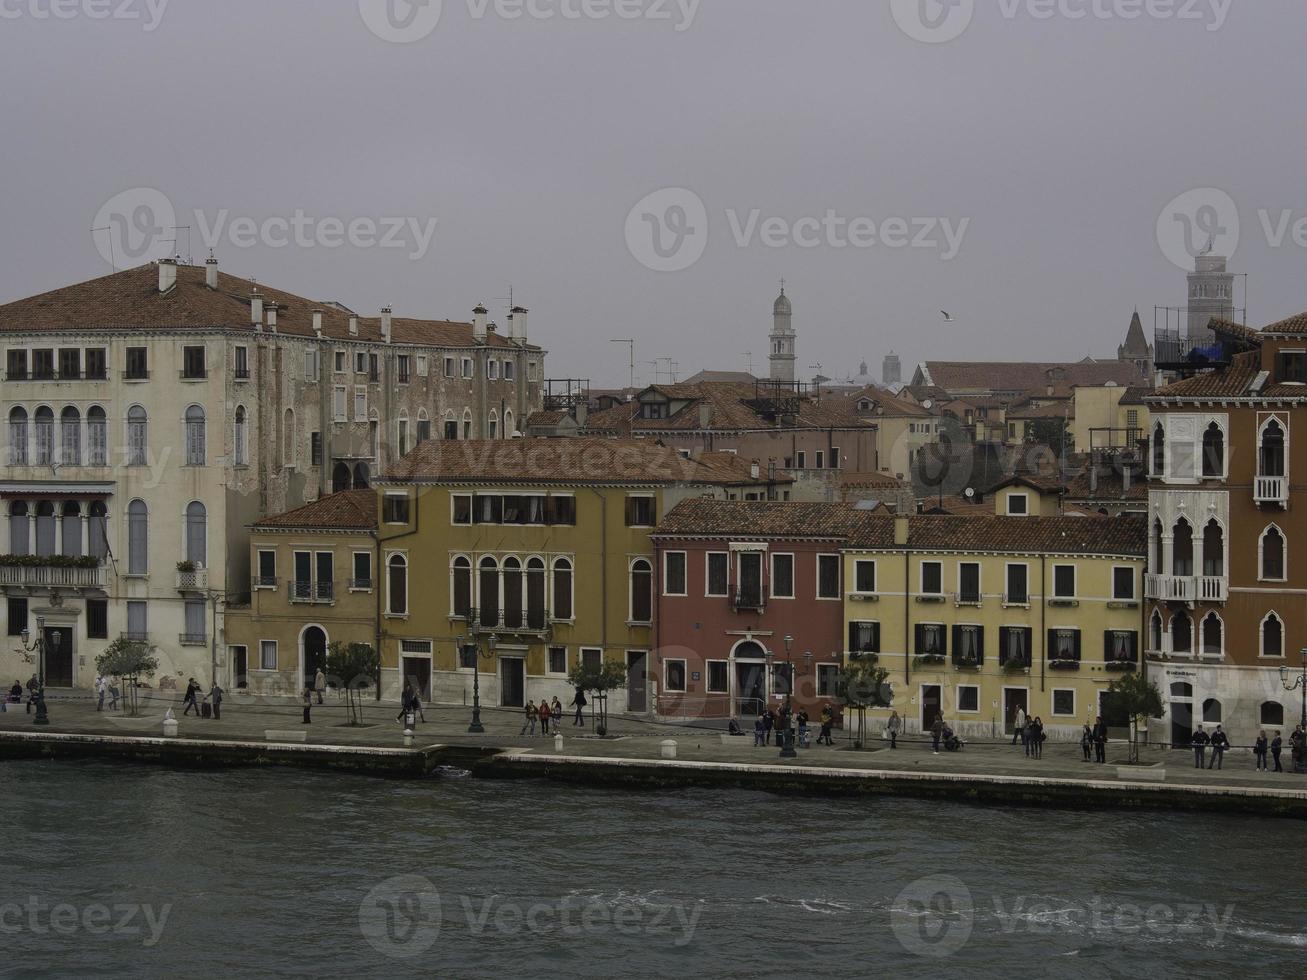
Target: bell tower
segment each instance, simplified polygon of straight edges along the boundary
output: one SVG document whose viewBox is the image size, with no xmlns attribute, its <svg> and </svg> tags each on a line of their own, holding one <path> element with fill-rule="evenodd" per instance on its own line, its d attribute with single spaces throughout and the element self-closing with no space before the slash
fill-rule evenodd
<svg viewBox="0 0 1307 980">
<path fill-rule="evenodd" d="M 793 383 L 796 379 L 796 339 L 792 323 L 792 305 L 785 293 L 785 285 L 782 279 L 781 292 L 774 304 L 774 323 L 770 338 L 770 380 L 778 382 Z"/>
</svg>

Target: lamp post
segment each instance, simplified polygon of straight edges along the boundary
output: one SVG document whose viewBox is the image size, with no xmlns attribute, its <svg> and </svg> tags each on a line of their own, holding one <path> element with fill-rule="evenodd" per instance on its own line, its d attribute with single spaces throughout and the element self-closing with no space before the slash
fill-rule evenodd
<svg viewBox="0 0 1307 980">
<path fill-rule="evenodd" d="M 37 707 L 34 724 L 44 726 L 50 724 L 44 695 L 45 679 L 45 654 L 44 617 L 37 617 L 37 636 L 35 642 L 29 645 L 30 629 L 24 628 L 21 632 L 20 637 L 24 650 L 28 653 L 36 652 L 38 656 L 38 684 L 36 693 L 37 701 Z"/>
<path fill-rule="evenodd" d="M 497 641 L 495 636 L 491 635 L 487 640 L 487 651 L 482 654 L 476 641 L 475 633 L 470 638 L 460 634 L 458 638 L 460 657 L 470 648 L 472 655 L 472 663 L 474 674 L 474 698 L 472 719 L 468 729 L 468 733 L 483 734 L 485 730 L 480 717 L 479 684 L 479 667 L 478 658 L 483 657 L 488 660 L 494 660 Z"/>
<path fill-rule="evenodd" d="M 792 725 L 792 693 L 795 679 L 792 656 L 793 637 L 787 633 L 783 639 L 786 654 L 787 678 L 785 711 L 784 715 L 785 721 L 781 735 L 782 745 L 779 758 L 796 758 L 797 754 L 794 744 L 794 731 Z"/>
<path fill-rule="evenodd" d="M 1290 683 L 1288 667 L 1281 664 L 1280 671 L 1282 685 L 1286 691 L 1302 690 L 1302 709 L 1294 768 L 1296 773 L 1307 773 L 1307 648 L 1303 648 L 1300 652 L 1302 663 L 1299 675 Z"/>
</svg>

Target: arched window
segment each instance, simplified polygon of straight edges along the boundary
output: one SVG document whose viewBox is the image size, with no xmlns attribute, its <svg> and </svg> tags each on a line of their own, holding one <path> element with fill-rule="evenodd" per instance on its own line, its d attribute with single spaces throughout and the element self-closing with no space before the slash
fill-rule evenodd
<svg viewBox="0 0 1307 980">
<path fill-rule="evenodd" d="M 1280 477 L 1285 476 L 1285 440 L 1284 431 L 1278 420 L 1271 419 L 1262 430 L 1259 452 L 1259 476 Z"/>
<path fill-rule="evenodd" d="M 499 419 L 497 410 L 491 410 L 489 417 L 489 423 L 488 438 L 492 440 L 497 439 L 499 435 Z"/>
<path fill-rule="evenodd" d="M 554 560 L 553 573 L 553 615 L 556 620 L 570 620 L 574 618 L 573 599 L 573 567 L 570 560 L 562 558 Z"/>
<path fill-rule="evenodd" d="M 35 418 L 36 465 L 51 465 L 55 462 L 54 457 L 54 417 L 53 412 L 49 407 L 43 406 L 36 411 Z"/>
<path fill-rule="evenodd" d="M 348 464 L 339 461 L 333 466 L 332 483 L 332 488 L 334 493 L 342 492 L 351 489 L 351 472 Z"/>
<path fill-rule="evenodd" d="M 521 562 L 516 558 L 510 557 L 505 559 L 503 567 L 503 585 L 504 625 L 509 628 L 518 629 L 522 627 L 524 607 L 523 576 Z"/>
<path fill-rule="evenodd" d="M 185 411 L 185 457 L 187 466 L 204 466 L 206 454 L 205 437 L 205 414 L 203 408 L 197 405 L 191 405 Z"/>
<path fill-rule="evenodd" d="M 143 406 L 135 405 L 128 410 L 127 420 L 128 466 L 147 466 L 148 430 L 148 416 Z"/>
<path fill-rule="evenodd" d="M 248 463 L 247 444 L 247 414 L 244 406 L 237 406 L 234 418 L 234 429 L 233 448 L 235 465 L 242 466 Z"/>
<path fill-rule="evenodd" d="M 1154 574 L 1165 574 L 1163 540 L 1164 529 L 1160 518 L 1154 520 L 1151 542 L 1150 569 Z"/>
<path fill-rule="evenodd" d="M 28 451 L 28 415 L 25 409 L 21 407 L 13 407 L 9 415 L 9 465 L 16 466 L 23 466 L 28 465 L 29 458 Z"/>
<path fill-rule="evenodd" d="M 545 564 L 542 559 L 534 557 L 528 560 L 527 569 L 527 620 L 529 629 L 544 630 L 546 623 L 546 585 Z"/>
<path fill-rule="evenodd" d="M 1219 700 L 1213 698 L 1209 698 L 1203 701 L 1202 710 L 1202 719 L 1203 723 L 1212 724 L 1220 724 L 1222 721 L 1222 706 Z"/>
<path fill-rule="evenodd" d="M 50 557 L 56 555 L 56 523 L 57 519 L 54 503 L 47 501 L 41 501 L 36 506 L 36 552 L 37 556 Z"/>
<path fill-rule="evenodd" d="M 388 561 L 388 613 L 392 615 L 407 615 L 408 609 L 407 566 L 406 558 L 401 555 L 392 555 Z"/>
<path fill-rule="evenodd" d="M 1284 632 L 1282 622 L 1276 613 L 1272 612 L 1261 623 L 1260 651 L 1261 657 L 1280 658 L 1284 656 L 1283 642 Z"/>
<path fill-rule="evenodd" d="M 1159 612 L 1155 610 L 1150 620 L 1150 647 L 1155 652 L 1161 652 L 1163 649 L 1163 624 L 1161 616 Z"/>
<path fill-rule="evenodd" d="M 1192 621 L 1188 613 L 1184 611 L 1180 611 L 1173 616 L 1171 623 L 1172 645 L 1172 651 L 1179 654 L 1193 653 L 1192 638 Z"/>
<path fill-rule="evenodd" d="M 1172 572 L 1173 576 L 1185 577 L 1193 575 L 1193 533 L 1192 528 L 1187 519 L 1182 518 L 1175 524 L 1173 542 L 1173 567 Z"/>
<path fill-rule="evenodd" d="M 1223 624 L 1217 612 L 1211 612 L 1202 620 L 1201 651 L 1204 655 L 1221 655 L 1223 651 Z"/>
<path fill-rule="evenodd" d="M 1217 478 L 1224 476 L 1225 464 L 1225 439 L 1223 430 L 1216 422 L 1212 422 L 1204 433 L 1203 438 L 1202 463 L 1202 476 Z"/>
<path fill-rule="evenodd" d="M 1223 531 L 1218 521 L 1212 518 L 1204 528 L 1203 541 L 1203 575 L 1217 577 L 1224 575 L 1224 546 Z"/>
<path fill-rule="evenodd" d="M 644 559 L 637 559 L 632 564 L 630 570 L 630 606 L 631 622 L 647 623 L 652 621 L 652 568 L 650 562 Z"/>
<path fill-rule="evenodd" d="M 94 501 L 90 507 L 89 532 L 89 554 L 97 559 L 104 560 L 108 555 L 107 520 L 108 512 L 105 504 L 101 501 Z"/>
<path fill-rule="evenodd" d="M 87 418 L 88 466 L 101 467 L 108 465 L 107 415 L 101 406 L 93 406 L 88 410 Z"/>
<path fill-rule="evenodd" d="M 431 439 L 431 424 L 425 408 L 421 408 L 418 413 L 416 440 L 418 445 Z"/>
<path fill-rule="evenodd" d="M 10 541 L 9 552 L 14 555 L 27 555 L 31 553 L 29 504 L 22 500 L 12 500 L 9 506 Z"/>
<path fill-rule="evenodd" d="M 76 466 L 81 464 L 81 415 L 77 408 L 68 405 L 61 413 L 61 434 L 60 438 L 61 446 L 60 460 L 62 465 L 69 466 Z"/>
<path fill-rule="evenodd" d="M 452 411 L 447 411 L 444 418 L 442 438 L 448 440 L 457 440 L 459 435 L 459 425 Z"/>
<path fill-rule="evenodd" d="M 134 575 L 143 575 L 148 573 L 148 508 L 144 501 L 137 499 L 130 503 L 128 509 L 128 573 Z"/>
<path fill-rule="evenodd" d="M 289 408 L 284 411 L 283 422 L 283 465 L 289 467 L 295 466 L 297 455 L 295 417 L 294 410 Z"/>
<path fill-rule="evenodd" d="M 1174 699 L 1183 699 L 1192 698 L 1193 694 L 1193 688 L 1191 684 L 1187 682 L 1177 681 L 1170 684 L 1171 697 Z"/>
<path fill-rule="evenodd" d="M 1285 579 L 1285 543 L 1283 535 L 1277 527 L 1272 525 L 1263 532 L 1260 544 L 1260 579 L 1273 581 Z"/>
<path fill-rule="evenodd" d="M 469 441 L 472 437 L 472 425 L 473 421 L 472 414 L 470 409 L 465 409 L 463 420 L 463 429 L 462 438 Z"/>
<path fill-rule="evenodd" d="M 354 489 L 368 489 L 370 485 L 370 469 L 367 463 L 359 461 L 355 464 L 353 472 L 353 483 Z"/>
<path fill-rule="evenodd" d="M 82 527 L 81 508 L 79 503 L 75 501 L 68 501 L 63 504 L 61 517 L 62 529 L 62 543 L 61 552 L 64 557 L 79 557 L 83 555 L 82 538 Z"/>
<path fill-rule="evenodd" d="M 397 441 L 398 455 L 402 456 L 406 455 L 409 449 L 409 420 L 406 412 L 401 412 L 397 424 Z"/>
<path fill-rule="evenodd" d="M 1152 476 L 1160 477 L 1164 474 L 1165 454 L 1165 435 L 1163 425 L 1159 422 L 1154 428 L 1152 450 Z"/>
<path fill-rule="evenodd" d="M 497 562 L 493 557 L 487 556 L 482 559 L 479 566 L 478 596 L 481 626 L 494 628 L 499 625 L 499 571 Z"/>
<path fill-rule="evenodd" d="M 1260 706 L 1259 717 L 1261 726 L 1276 728 L 1284 726 L 1284 707 L 1279 702 L 1267 701 Z"/>
<path fill-rule="evenodd" d="M 504 415 L 504 437 L 511 439 L 516 435 L 516 430 L 514 424 L 515 417 L 512 409 L 506 409 Z"/>
<path fill-rule="evenodd" d="M 454 560 L 451 574 L 452 578 L 453 607 L 454 615 L 464 619 L 471 618 L 472 600 L 472 569 L 471 562 L 466 558 L 460 556 Z"/>
<path fill-rule="evenodd" d="M 185 520 L 186 525 L 185 540 L 186 560 L 194 563 L 198 567 L 205 567 L 207 563 L 207 513 L 204 503 L 197 501 L 193 501 L 186 507 Z"/>
</svg>

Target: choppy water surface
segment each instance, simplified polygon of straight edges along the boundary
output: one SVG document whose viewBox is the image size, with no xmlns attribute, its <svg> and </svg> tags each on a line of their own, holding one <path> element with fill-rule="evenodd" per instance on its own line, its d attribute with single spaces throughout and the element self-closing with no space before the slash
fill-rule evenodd
<svg viewBox="0 0 1307 980">
<path fill-rule="evenodd" d="M 502 784 L 448 777 L 417 784 L 276 770 L 194 773 L 101 764 L 0 762 L 0 821 L 8 859 L 0 880 L 0 975 L 32 977 L 479 976 L 511 977 L 732 976 L 1300 976 L 1307 939 L 1295 823 L 1234 817 L 984 808 L 911 801 L 799 799 L 744 792 L 624 793 L 531 782 Z"/>
</svg>

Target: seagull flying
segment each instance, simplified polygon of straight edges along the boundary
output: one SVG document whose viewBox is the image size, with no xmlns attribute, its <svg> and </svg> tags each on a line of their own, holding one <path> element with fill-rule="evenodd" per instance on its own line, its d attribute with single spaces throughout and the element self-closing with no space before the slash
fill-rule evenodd
<svg viewBox="0 0 1307 980">
<path fill-rule="evenodd" d="M 940 311 L 944 318 L 944 322 L 955 322 L 955 318 L 951 314 L 946 311 Z"/>
</svg>

